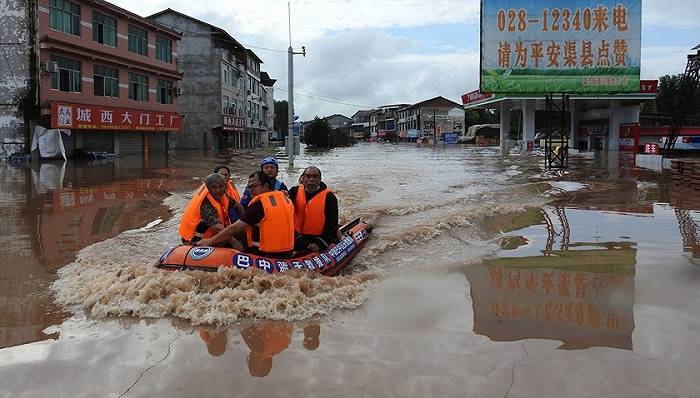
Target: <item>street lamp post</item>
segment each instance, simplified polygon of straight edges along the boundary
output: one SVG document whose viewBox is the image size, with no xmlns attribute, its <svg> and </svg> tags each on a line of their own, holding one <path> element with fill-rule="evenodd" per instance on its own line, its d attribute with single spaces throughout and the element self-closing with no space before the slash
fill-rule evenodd
<svg viewBox="0 0 700 398">
<path fill-rule="evenodd" d="M 286 146 L 286 151 L 289 158 L 289 165 L 292 166 L 294 161 L 295 149 L 294 124 L 294 109 L 293 88 L 294 84 L 293 69 L 293 55 L 297 54 L 306 55 L 305 49 L 304 45 L 301 52 L 294 52 L 291 43 L 291 8 L 289 0 L 288 2 L 289 34 L 288 61 L 288 132 Z"/>
</svg>

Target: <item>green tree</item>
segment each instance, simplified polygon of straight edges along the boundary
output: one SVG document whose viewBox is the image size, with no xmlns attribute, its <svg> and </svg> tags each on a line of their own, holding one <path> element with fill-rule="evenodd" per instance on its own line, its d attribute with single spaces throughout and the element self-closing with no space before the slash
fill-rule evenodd
<svg viewBox="0 0 700 398">
<path fill-rule="evenodd" d="M 677 74 L 675 75 L 664 75 L 659 78 L 658 93 L 655 101 L 657 112 L 664 114 L 673 114 L 675 110 L 679 108 L 679 103 L 680 99 L 679 93 L 683 76 L 683 74 Z M 688 117 L 700 117 L 700 86 L 695 91 L 689 110 Z"/>
<path fill-rule="evenodd" d="M 478 111 L 473 109 L 468 109 L 466 110 L 465 111 L 465 127 L 467 128 L 473 125 L 478 123 L 480 116 Z"/>
<path fill-rule="evenodd" d="M 351 145 L 352 143 L 351 139 L 347 133 L 341 129 L 331 129 L 325 120 L 315 117 L 315 119 L 304 128 L 304 141 L 308 146 L 325 147 L 334 147 Z"/>
<path fill-rule="evenodd" d="M 273 126 L 274 130 L 282 132 L 282 137 L 286 137 L 288 130 L 288 102 L 283 100 L 284 101 L 274 101 L 274 119 Z"/>
</svg>

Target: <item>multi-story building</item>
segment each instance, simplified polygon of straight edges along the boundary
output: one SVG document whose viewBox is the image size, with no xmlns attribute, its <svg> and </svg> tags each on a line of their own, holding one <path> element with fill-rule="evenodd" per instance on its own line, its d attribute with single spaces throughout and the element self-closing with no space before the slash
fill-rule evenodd
<svg viewBox="0 0 700 398">
<path fill-rule="evenodd" d="M 250 148 L 259 146 L 261 142 L 260 133 L 263 129 L 262 116 L 262 102 L 260 79 L 260 59 L 252 52 L 239 43 L 226 31 L 218 27 L 168 8 L 146 18 L 148 18 L 182 33 L 182 38 L 178 53 L 180 70 L 183 72 L 182 83 L 183 94 L 180 98 L 180 108 L 185 117 L 184 126 L 185 133 L 181 135 L 182 142 L 178 142 L 179 148 Z"/>
<path fill-rule="evenodd" d="M 396 117 L 399 110 L 409 105 L 407 104 L 396 104 L 392 105 L 379 106 L 378 109 L 374 110 L 370 113 L 370 139 L 384 139 L 392 141 L 396 141 L 398 136 Z"/>
<path fill-rule="evenodd" d="M 354 139 L 365 139 L 369 138 L 370 134 L 369 123 L 370 125 L 370 115 L 373 110 L 358 110 L 352 117 L 352 122 L 351 129 L 352 135 Z"/>
<path fill-rule="evenodd" d="M 70 129 L 72 134 L 63 139 L 68 154 L 75 150 L 112 152 L 119 154 L 133 154 L 167 150 L 170 132 L 180 131 L 182 119 L 176 108 L 178 88 L 181 75 L 176 69 L 177 45 L 181 34 L 102 0 L 38 0 L 39 84 L 39 102 L 41 117 L 35 122 L 45 127 Z"/>
<path fill-rule="evenodd" d="M 268 72 L 261 72 L 262 95 L 264 104 L 263 107 L 262 117 L 264 130 L 261 134 L 261 143 L 263 147 L 269 145 L 270 138 L 273 138 L 274 128 L 274 85 L 277 79 L 271 79 L 267 73 Z"/>
<path fill-rule="evenodd" d="M 246 76 L 246 119 L 245 117 L 246 126 L 245 133 L 253 139 L 252 143 L 252 147 L 260 146 L 261 136 L 264 131 L 263 124 L 263 111 L 264 99 L 262 91 L 260 65 L 264 62 L 252 51 L 248 49 L 245 52 Z"/>
<path fill-rule="evenodd" d="M 430 136 L 439 139 L 443 133 L 456 131 L 454 130 L 458 128 L 462 130 L 463 126 L 455 126 L 454 123 L 462 123 L 463 119 L 460 121 L 454 121 L 449 118 L 448 113 L 450 110 L 455 108 L 462 109 L 461 105 L 455 102 L 449 100 L 441 96 L 438 96 L 412 105 L 406 106 L 398 110 L 398 135 L 401 140 L 408 141 L 413 141 L 422 136 Z"/>
</svg>

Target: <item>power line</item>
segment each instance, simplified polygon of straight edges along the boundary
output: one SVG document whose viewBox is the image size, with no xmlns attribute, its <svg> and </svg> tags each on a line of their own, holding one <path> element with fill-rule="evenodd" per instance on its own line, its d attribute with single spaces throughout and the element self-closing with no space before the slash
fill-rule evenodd
<svg viewBox="0 0 700 398">
<path fill-rule="evenodd" d="M 376 106 L 371 105 L 367 105 L 351 103 L 336 99 L 318 96 L 317 95 L 302 93 L 295 90 L 294 93 L 298 95 L 314 99 L 325 102 L 335 103 L 344 105 L 353 106 L 360 108 L 373 108 Z M 284 92 L 288 92 L 288 90 L 281 88 L 275 87 L 275 90 L 283 91 Z"/>
<path fill-rule="evenodd" d="M 274 52 L 287 53 L 288 51 L 289 50 L 275 49 L 267 48 L 263 47 L 250 45 L 246 44 L 241 44 L 245 47 L 248 48 L 252 48 L 270 51 Z"/>
</svg>

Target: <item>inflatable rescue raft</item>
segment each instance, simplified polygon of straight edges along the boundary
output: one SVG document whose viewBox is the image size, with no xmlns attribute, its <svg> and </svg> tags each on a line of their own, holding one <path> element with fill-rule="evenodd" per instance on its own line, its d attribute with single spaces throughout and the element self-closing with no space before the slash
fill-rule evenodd
<svg viewBox="0 0 700 398">
<path fill-rule="evenodd" d="M 323 252 L 307 253 L 291 258 L 278 258 L 247 253 L 230 248 L 203 246 L 182 245 L 169 249 L 161 256 L 156 265 L 159 268 L 174 270 L 199 270 L 216 271 L 220 266 L 244 269 L 255 267 L 270 273 L 283 272 L 294 269 L 315 271 L 330 276 L 335 275 L 345 268 L 364 245 L 371 233 L 373 227 L 358 218 L 340 228 L 342 237 L 338 243 L 332 244 Z"/>
</svg>

